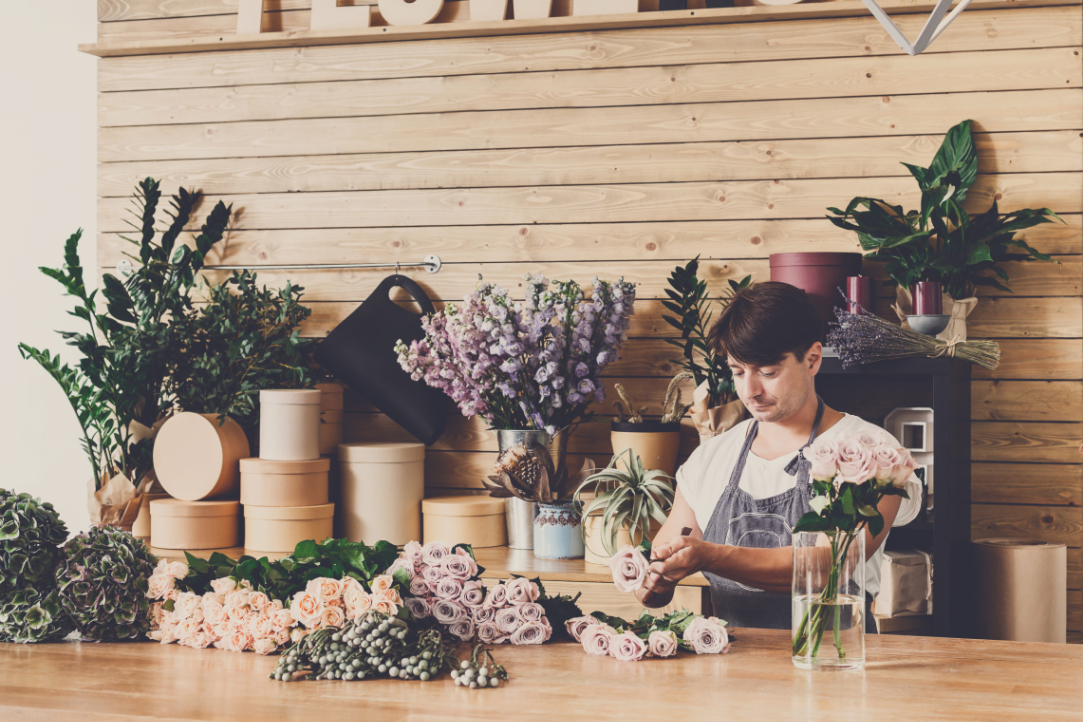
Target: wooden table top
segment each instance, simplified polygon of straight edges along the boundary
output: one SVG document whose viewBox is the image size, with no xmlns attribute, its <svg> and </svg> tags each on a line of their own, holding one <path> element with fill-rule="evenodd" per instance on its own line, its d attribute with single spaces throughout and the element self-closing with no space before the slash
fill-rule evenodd
<svg viewBox="0 0 1083 722">
<path fill-rule="evenodd" d="M 37 720 L 302 720 L 318 722 L 341 720 L 436 722 L 463 720 L 657 720 L 661 721 L 730 720 L 865 720 L 909 722 L 935 720 L 1083 720 L 1083 646 L 868 635 L 867 668 L 857 672 L 810 672 L 794 668 L 788 656 L 789 635 L 786 631 L 734 630 L 739 638 L 730 654 L 718 656 L 681 655 L 675 659 L 626 663 L 586 655 L 578 644 L 556 643 L 538 647 L 498 647 L 494 654 L 512 675 L 511 683 L 498 689 L 476 690 L 457 688 L 446 677 L 427 683 L 388 680 L 279 683 L 266 678 L 277 662 L 274 658 L 216 650 L 197 650 L 151 643 L 99 644 L 63 643 L 21 646 L 0 643 L 0 719 Z"/>
</svg>

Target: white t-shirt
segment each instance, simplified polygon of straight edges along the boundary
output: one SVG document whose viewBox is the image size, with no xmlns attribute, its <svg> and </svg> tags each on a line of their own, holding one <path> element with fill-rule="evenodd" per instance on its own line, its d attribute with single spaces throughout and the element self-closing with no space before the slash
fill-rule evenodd
<svg viewBox="0 0 1083 722">
<path fill-rule="evenodd" d="M 702 443 L 678 470 L 676 476 L 678 487 L 693 511 L 700 529 L 705 531 L 721 495 L 727 486 L 744 443 L 751 419 L 739 424 L 729 431 Z M 785 468 L 796 455 L 792 453 L 771 461 L 762 459 L 750 451 L 739 486 L 755 499 L 764 499 L 784 493 L 795 487 L 797 479 L 785 472 Z M 856 416 L 846 414 L 842 420 L 819 436 L 826 438 L 835 438 L 866 431 L 879 434 L 897 444 L 889 432 Z M 903 526 L 917 517 L 921 508 L 921 484 L 917 476 L 911 476 L 907 485 L 909 499 L 903 499 L 893 526 Z M 880 572 L 884 546 L 883 544 L 866 564 L 866 590 L 875 597 L 880 589 Z"/>
</svg>

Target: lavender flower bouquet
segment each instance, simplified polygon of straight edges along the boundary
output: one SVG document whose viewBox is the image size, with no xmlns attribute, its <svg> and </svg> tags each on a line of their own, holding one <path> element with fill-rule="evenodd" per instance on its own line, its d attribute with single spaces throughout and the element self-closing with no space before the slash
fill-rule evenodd
<svg viewBox="0 0 1083 722">
<path fill-rule="evenodd" d="M 481 415 L 493 429 L 541 429 L 552 435 L 583 419 L 591 402 L 605 400 L 600 371 L 615 359 L 626 336 L 635 296 L 634 284 L 619 279 L 616 283 L 595 279 L 589 300 L 575 281 L 549 281 L 540 275 L 526 277 L 526 301 L 512 302 L 506 289 L 479 279 L 479 287 L 460 307 L 452 304 L 422 320 L 426 338 L 407 345 L 400 340 L 395 348 L 401 366 L 414 378 L 443 391 L 455 401 L 466 418 Z"/>
</svg>

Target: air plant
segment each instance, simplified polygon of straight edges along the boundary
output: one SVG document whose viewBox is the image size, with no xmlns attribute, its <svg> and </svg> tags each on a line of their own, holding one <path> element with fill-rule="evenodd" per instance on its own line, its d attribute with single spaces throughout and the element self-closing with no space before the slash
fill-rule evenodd
<svg viewBox="0 0 1083 722">
<path fill-rule="evenodd" d="M 661 423 L 666 424 L 679 422 L 690 409 L 692 404 L 682 404 L 680 384 L 685 381 L 694 379 L 693 373 L 686 371 L 682 371 L 675 376 L 669 384 L 663 401 Z M 613 386 L 618 394 L 619 398 L 614 404 L 617 414 L 617 423 L 623 423 L 640 424 L 644 422 L 643 414 L 647 411 L 648 407 L 641 407 L 637 410 L 623 386 L 618 383 Z"/>
<path fill-rule="evenodd" d="M 501 498 L 517 497 L 524 500 L 548 504 L 568 499 L 576 486 L 594 470 L 593 464 L 588 460 L 579 474 L 571 475 L 563 464 L 556 469 L 546 447 L 536 443 L 529 447 L 521 443 L 502 453 L 493 468 L 493 474 L 482 482 L 492 497 Z"/>
</svg>

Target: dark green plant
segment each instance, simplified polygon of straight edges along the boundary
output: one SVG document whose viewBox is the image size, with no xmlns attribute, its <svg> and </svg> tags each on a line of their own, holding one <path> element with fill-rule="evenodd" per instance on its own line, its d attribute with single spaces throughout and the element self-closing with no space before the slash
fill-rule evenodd
<svg viewBox="0 0 1083 722">
<path fill-rule="evenodd" d="M 106 526 L 92 528 L 68 541 L 63 548 L 64 559 L 55 573 L 61 602 L 83 638 L 93 641 L 114 641 L 144 638 L 150 626 L 149 602 L 146 596 L 149 578 L 153 573 L 158 560 L 141 541 L 119 528 Z"/>
<path fill-rule="evenodd" d="M 53 588 L 42 591 L 27 587 L 11 594 L 0 605 L 0 642 L 27 643 L 36 643 L 63 639 L 74 629 L 71 619 L 61 603 L 57 590 Z"/>
<path fill-rule="evenodd" d="M 886 262 L 886 272 L 895 283 L 908 290 L 917 281 L 938 281 L 954 300 L 972 296 L 977 286 L 989 286 L 1008 292 L 1009 275 L 1001 265 L 1008 261 L 1052 261 L 1051 256 L 1040 252 L 1014 236 L 1017 231 L 1061 219 L 1049 209 L 1026 209 L 1000 215 L 995 199 L 988 211 L 972 217 L 961 207 L 977 177 L 978 162 L 969 119 L 949 129 L 929 168 L 903 163 L 917 181 L 922 192 L 920 210 L 909 211 L 876 198 L 855 197 L 844 211 L 829 207 L 829 220 L 839 228 L 856 232 L 866 257 Z"/>
<path fill-rule="evenodd" d="M 245 271 L 235 274 L 225 282 L 210 288 L 207 305 L 174 318 L 174 332 L 177 338 L 171 375 L 165 386 L 181 410 L 231 416 L 241 424 L 252 439 L 258 423 L 258 394 L 261 389 L 310 388 L 316 381 L 308 366 L 314 340 L 299 337 L 298 326 L 311 315 L 311 310 L 299 303 L 304 288 L 288 284 L 280 292 L 257 286 L 257 274 Z"/>
<path fill-rule="evenodd" d="M 121 472 L 137 485 L 152 465 L 152 442 L 148 439 L 136 443 L 130 425 L 134 421 L 151 427 L 173 403 L 163 388 L 174 358 L 175 336 L 171 322 L 192 309 L 191 291 L 208 252 L 224 235 L 232 210 L 219 201 L 195 238 L 193 247 L 177 244 L 202 196 L 181 188 L 172 200 L 168 226 L 159 237 L 154 225 L 161 195 L 158 182 L 149 178 L 140 183 L 136 198 L 138 223 L 130 223 L 140 234 L 138 239 L 124 238 L 138 248 L 138 254 L 128 256 L 138 264 L 125 282 L 110 274 L 103 275 L 101 293 L 106 305 L 101 310 L 97 291 L 87 291 L 78 253 L 81 230 L 70 236 L 65 246 L 64 266 L 60 269 L 40 268 L 43 273 L 59 282 L 78 301 L 71 315 L 87 323 L 84 332 L 60 332 L 65 341 L 82 355 L 75 368 L 61 362 L 59 356 L 20 343 L 22 357 L 35 360 L 54 378 L 68 397 L 82 429 L 83 446 L 91 462 L 97 489 L 103 480 Z"/>
<path fill-rule="evenodd" d="M 699 256 L 682 266 L 675 267 L 668 280 L 670 287 L 665 291 L 670 300 L 663 300 L 663 306 L 676 316 L 664 315 L 664 320 L 682 333 L 680 339 L 664 339 L 668 343 L 683 350 L 683 358 L 671 361 L 691 374 L 697 387 L 706 381 L 709 394 L 709 406 L 723 405 L 735 399 L 736 393 L 731 372 L 723 357 L 716 354 L 709 344 L 707 339 L 713 314 L 714 302 L 710 300 L 706 281 L 698 278 Z M 736 293 L 752 285 L 752 276 L 747 276 L 740 281 L 728 280 L 728 289 L 723 297 L 717 301 L 721 311 Z"/>
</svg>

